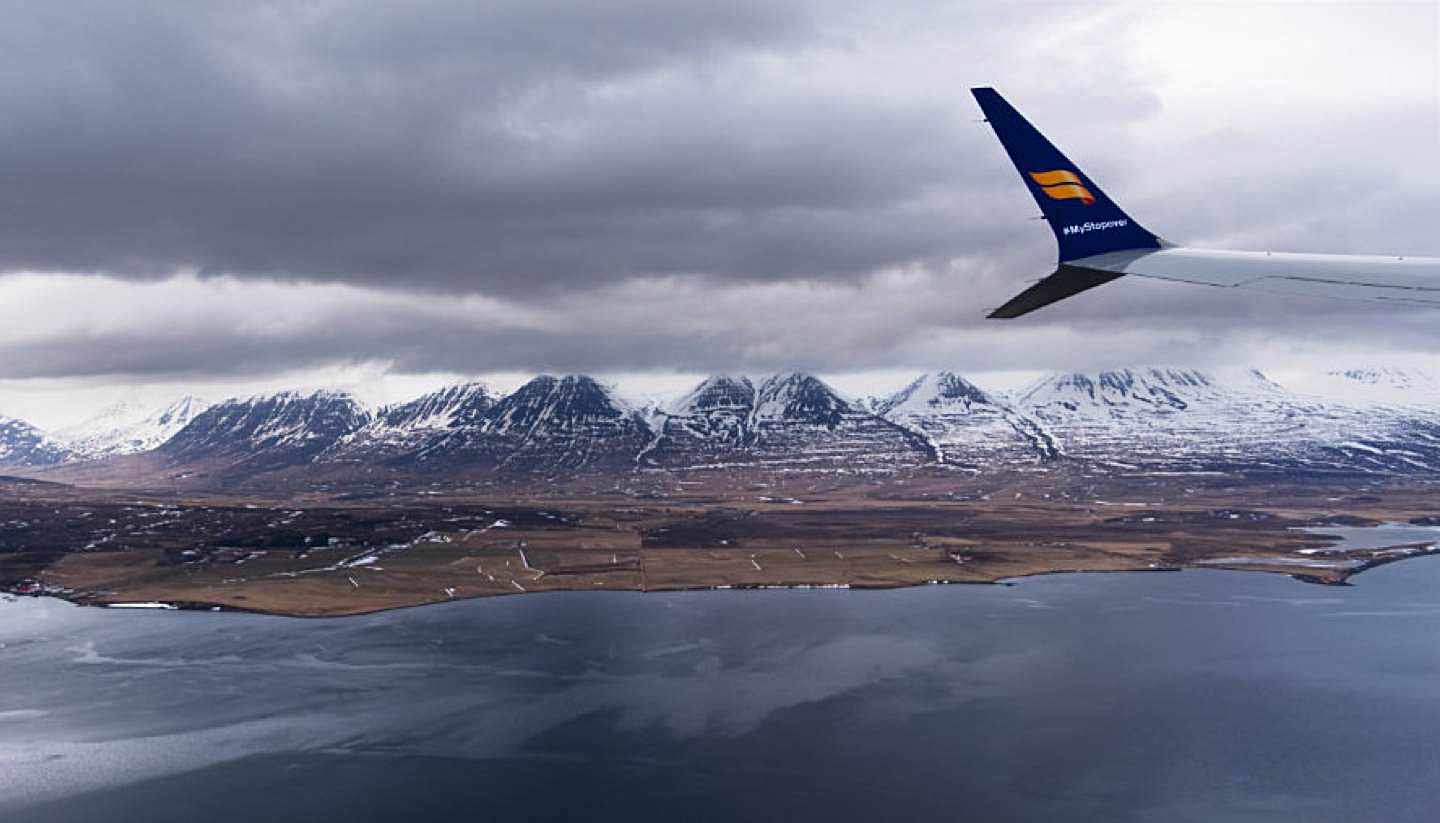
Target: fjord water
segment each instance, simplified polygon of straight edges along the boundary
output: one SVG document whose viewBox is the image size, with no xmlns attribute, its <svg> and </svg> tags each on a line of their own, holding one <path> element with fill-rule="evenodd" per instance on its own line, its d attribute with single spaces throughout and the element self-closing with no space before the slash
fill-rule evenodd
<svg viewBox="0 0 1440 823">
<path fill-rule="evenodd" d="M 1048 576 L 1005 586 L 942 586 L 890 591 L 727 591 L 659 594 L 563 593 L 468 601 L 353 618 L 302 620 L 238 614 L 99 610 L 32 598 L 0 603 L 0 817 L 7 821 L 506 820 L 962 819 L 1003 820 L 1434 820 L 1440 789 L 1440 557 L 1373 569 L 1349 587 L 1322 587 L 1254 573 L 1208 571 Z"/>
</svg>

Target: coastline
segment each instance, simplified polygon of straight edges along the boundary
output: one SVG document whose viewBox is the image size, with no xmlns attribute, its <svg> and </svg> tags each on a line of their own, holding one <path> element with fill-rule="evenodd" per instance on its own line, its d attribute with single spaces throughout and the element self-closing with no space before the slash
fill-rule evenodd
<svg viewBox="0 0 1440 823">
<path fill-rule="evenodd" d="M 440 599 L 320 612 L 299 608 L 263 608 L 191 598 L 178 589 L 174 596 L 145 601 L 107 600 L 93 592 L 58 590 L 43 592 L 19 592 L 11 590 L 0 592 L 6 598 L 49 597 L 79 606 L 125 610 L 152 610 L 245 613 L 287 618 L 316 619 L 358 616 L 402 609 L 417 608 L 462 600 L 585 591 L 648 593 L 779 590 L 814 590 L 875 591 L 932 586 L 1012 586 L 1035 577 L 1086 574 L 1121 574 L 1212 570 L 1286 575 L 1299 582 L 1330 586 L 1349 586 L 1349 579 L 1368 570 L 1404 560 L 1440 554 L 1440 544 L 1410 544 L 1362 551 L 1368 557 L 1345 569 L 1343 576 L 1300 572 L 1264 562 L 1267 558 L 1257 554 L 1255 563 L 1177 565 L 1124 568 L 1064 568 L 1042 569 L 988 579 L 933 579 L 902 583 L 729 583 L 709 585 L 677 584 L 645 589 L 561 587 L 522 591 L 483 593 Z M 1361 552 L 1336 553 L 1348 559 Z"/>
<path fill-rule="evenodd" d="M 801 497 L 719 492 L 658 500 L 611 496 L 486 499 L 467 496 L 404 496 L 364 502 L 322 497 L 287 501 L 216 495 L 159 498 L 74 487 L 25 488 L 16 500 L 0 501 L 0 517 L 29 527 L 9 533 L 0 556 L 0 592 L 53 595 L 83 605 L 237 611 L 288 616 L 341 616 L 474 598 L 552 591 L 670 591 L 767 588 L 877 589 L 944 584 L 995 584 L 1045 574 L 1220 568 L 1282 574 L 1310 583 L 1335 585 L 1378 565 L 1436 551 L 1425 529 L 1440 506 L 1429 490 L 1389 489 L 1358 498 L 1341 488 L 1251 482 L 1204 487 L 1185 479 L 1154 478 L 1145 488 L 1078 486 L 1074 479 L 1048 486 L 1010 484 L 958 494 L 953 486 L 814 493 Z M 1422 530 L 1379 534 L 1394 546 L 1349 541 L 1344 533 L 1386 523 Z"/>
</svg>

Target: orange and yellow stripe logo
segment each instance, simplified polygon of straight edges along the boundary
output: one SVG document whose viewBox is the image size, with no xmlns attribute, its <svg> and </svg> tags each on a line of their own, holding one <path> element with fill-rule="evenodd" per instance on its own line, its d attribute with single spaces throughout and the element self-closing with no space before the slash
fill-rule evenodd
<svg viewBox="0 0 1440 823">
<path fill-rule="evenodd" d="M 1095 197 L 1083 184 L 1080 178 L 1074 172 L 1063 170 L 1053 170 L 1041 172 L 1030 172 L 1029 175 L 1050 198 L 1059 200 L 1078 199 L 1085 205 L 1095 204 Z"/>
</svg>

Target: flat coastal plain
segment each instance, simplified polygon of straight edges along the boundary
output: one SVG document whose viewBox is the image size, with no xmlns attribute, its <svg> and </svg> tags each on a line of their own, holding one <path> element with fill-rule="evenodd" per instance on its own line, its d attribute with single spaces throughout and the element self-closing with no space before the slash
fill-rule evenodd
<svg viewBox="0 0 1440 823">
<path fill-rule="evenodd" d="M 166 494 L 97 489 L 17 479 L 0 479 L 0 587 L 16 594 L 50 594 L 88 605 L 161 604 L 303 616 L 348 615 L 463 598 L 565 590 L 655 591 L 723 587 L 892 587 L 939 583 L 985 583 L 1045 573 L 1224 568 L 1287 574 L 1313 583 L 1337 584 L 1374 565 L 1433 551 L 1429 542 L 1350 550 L 1323 528 L 1395 522 L 1429 524 L 1440 509 L 1440 491 L 1427 489 L 1182 478 L 1012 478 L 1004 481 L 875 483 L 788 493 L 776 488 L 695 490 L 659 498 L 614 494 L 489 497 L 439 491 L 351 499 L 342 495 L 292 494 L 282 499 L 224 494 Z"/>
</svg>

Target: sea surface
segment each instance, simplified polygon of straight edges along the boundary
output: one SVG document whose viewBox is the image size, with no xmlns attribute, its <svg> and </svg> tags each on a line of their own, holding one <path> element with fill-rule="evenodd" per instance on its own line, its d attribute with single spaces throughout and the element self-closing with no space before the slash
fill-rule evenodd
<svg viewBox="0 0 1440 823">
<path fill-rule="evenodd" d="M 318 620 L 225 613 L 94 609 L 29 597 L 0 602 L 0 821 L 124 821 L 673 820 L 775 820 L 1432 821 L 1440 817 L 1440 556 L 1398 562 L 1363 574 L 1348 587 L 1317 587 L 1280 576 L 1215 570 L 1046 576 L 995 586 L 939 586 L 887 591 L 779 590 L 676 593 L 558 593 L 466 601 L 360 617 Z"/>
<path fill-rule="evenodd" d="M 1303 528 L 1304 531 L 1319 535 L 1327 535 L 1341 538 L 1335 548 L 1356 549 L 1371 549 L 1413 543 L 1440 541 L 1440 526 L 1422 526 L 1396 522 L 1380 524 L 1376 526 L 1325 526 Z"/>
</svg>

